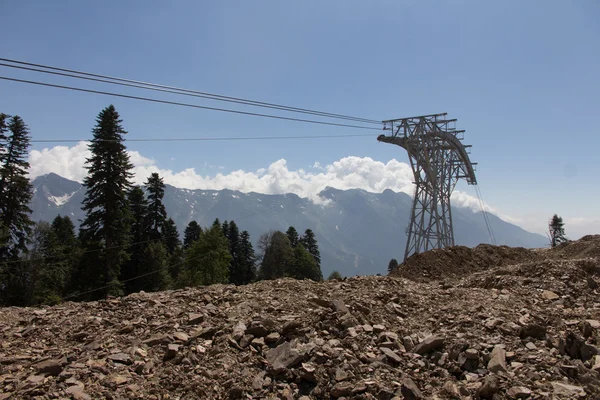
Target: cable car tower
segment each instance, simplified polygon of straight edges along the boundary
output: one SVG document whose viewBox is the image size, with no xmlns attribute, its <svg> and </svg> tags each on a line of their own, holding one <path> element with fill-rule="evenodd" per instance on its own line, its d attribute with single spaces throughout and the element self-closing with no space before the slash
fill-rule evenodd
<svg viewBox="0 0 600 400">
<path fill-rule="evenodd" d="M 464 130 L 456 130 L 455 123 L 457 119 L 446 119 L 447 113 L 429 115 L 383 121 L 384 130 L 390 130 L 391 136 L 379 135 L 377 141 L 398 145 L 407 151 L 414 176 L 416 186 L 409 226 L 407 230 L 408 237 L 404 257 L 405 261 L 411 254 L 423 252 L 435 248 L 443 248 L 454 245 L 454 241 L 450 197 L 459 179 L 464 178 L 468 184 L 477 185 L 474 167 L 468 156 L 470 145 L 463 145 Z"/>
</svg>

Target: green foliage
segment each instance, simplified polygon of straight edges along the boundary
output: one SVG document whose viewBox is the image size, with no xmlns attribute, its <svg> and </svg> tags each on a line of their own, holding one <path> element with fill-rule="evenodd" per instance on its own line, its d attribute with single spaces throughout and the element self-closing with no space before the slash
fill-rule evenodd
<svg viewBox="0 0 600 400">
<path fill-rule="evenodd" d="M 135 280 L 139 281 L 139 289 L 148 292 L 164 290 L 171 286 L 171 280 L 167 268 L 167 262 L 168 258 L 167 251 L 164 245 L 157 240 L 146 245 L 145 251 L 142 257 L 139 270 L 140 277 Z"/>
<path fill-rule="evenodd" d="M 297 230 L 292 226 L 290 226 L 286 232 L 286 234 L 290 242 L 291 246 L 295 248 L 299 243 L 299 236 Z"/>
<path fill-rule="evenodd" d="M 30 219 L 30 212 L 29 204 L 32 194 L 32 188 L 28 178 L 29 164 L 27 160 L 30 141 L 28 128 L 20 117 L 14 116 L 10 118 L 4 114 L 0 114 L 0 281 L 2 285 L 0 292 L 0 303 L 20 305 L 24 305 L 28 300 L 30 292 L 31 269 L 27 262 L 19 262 L 19 258 L 28 253 L 28 247 L 33 223 Z"/>
<path fill-rule="evenodd" d="M 320 270 L 321 267 L 321 261 L 319 247 L 318 249 L 318 244 L 313 231 L 310 229 L 306 229 L 304 235 L 299 241 L 305 249 L 307 249 L 310 254 L 314 257 L 316 264 Z"/>
<path fill-rule="evenodd" d="M 184 249 L 188 249 L 193 243 L 199 239 L 202 233 L 202 229 L 199 224 L 195 221 L 191 221 L 185 229 L 184 234 L 184 240 L 183 245 Z"/>
<path fill-rule="evenodd" d="M 32 188 L 28 178 L 29 164 L 27 160 L 30 142 L 29 131 L 23 120 L 18 116 L 13 116 L 6 123 L 7 115 L 0 114 L 0 221 L 4 230 L 5 239 L 3 244 L 0 248 L 0 261 L 15 260 L 28 251 L 27 247 L 33 223 L 30 219 L 31 210 L 28 206 L 32 196 Z M 12 273 L 8 267 L 8 274 Z M 7 137 L 6 133 L 10 133 Z"/>
<path fill-rule="evenodd" d="M 168 256 L 167 269 L 172 282 L 174 284 L 179 281 L 179 276 L 181 272 L 184 267 L 183 265 L 185 261 L 185 251 L 180 245 L 173 253 Z"/>
<path fill-rule="evenodd" d="M 262 279 L 267 280 L 280 278 L 288 275 L 292 268 L 294 261 L 294 251 L 287 236 L 282 231 L 276 231 L 269 234 L 270 239 L 264 250 L 263 258 L 259 272 L 259 278 Z"/>
<path fill-rule="evenodd" d="M 131 173 L 132 165 L 127 154 L 123 136 L 127 133 L 121 125 L 122 121 L 114 106 L 110 105 L 99 113 L 93 132 L 93 138 L 89 146 L 92 156 L 86 160 L 88 174 L 83 182 L 86 189 L 85 197 L 82 204 L 82 208 L 86 215 L 81 225 L 81 236 L 85 245 L 89 248 L 97 247 L 102 248 L 102 252 L 95 253 L 95 264 L 104 266 L 89 272 L 101 275 L 87 277 L 94 281 L 100 281 L 109 286 L 102 294 L 106 295 L 121 295 L 123 288 L 119 281 L 121 265 L 128 260 L 128 255 L 123 246 L 129 242 L 130 227 L 129 208 L 127 196 L 130 186 Z"/>
<path fill-rule="evenodd" d="M 294 260 L 291 265 L 290 271 L 285 275 L 298 279 L 310 279 L 316 281 L 322 281 L 323 279 L 321 271 L 317 266 L 314 257 L 302 246 L 298 246 L 294 248 Z"/>
<path fill-rule="evenodd" d="M 143 191 L 137 184 L 128 193 L 130 224 L 130 232 L 131 244 L 128 249 L 129 259 L 121 269 L 121 279 L 124 283 L 126 293 L 133 293 L 139 291 L 141 283 L 136 280 L 130 280 L 139 275 L 143 257 L 144 257 L 149 236 L 148 204 Z"/>
<path fill-rule="evenodd" d="M 391 274 L 398 266 L 399 265 L 396 259 L 392 258 L 389 263 L 388 266 L 388 274 Z"/>
<path fill-rule="evenodd" d="M 199 240 L 195 242 L 187 252 L 185 267 L 183 271 L 179 274 L 178 287 L 192 286 L 207 285 L 218 283 L 228 283 L 228 270 L 229 264 L 232 258 L 229 252 L 229 245 L 227 239 L 223 234 L 221 224 L 213 224 L 213 226 L 204 233 Z"/>
<path fill-rule="evenodd" d="M 164 230 L 167 217 L 166 209 L 162 201 L 164 197 L 164 190 L 165 186 L 163 180 L 158 173 L 152 173 L 145 184 L 148 192 L 148 219 L 149 235 L 151 240 L 159 239 L 164 234 Z"/>
<path fill-rule="evenodd" d="M 565 235 L 563 219 L 556 214 L 554 214 L 549 223 L 549 234 L 551 247 L 554 247 L 561 243 L 567 242 L 567 239 Z"/>
<path fill-rule="evenodd" d="M 332 272 L 327 279 L 328 280 L 342 280 L 343 278 L 341 274 L 336 270 Z"/>
<path fill-rule="evenodd" d="M 171 255 L 178 250 L 181 246 L 181 241 L 179 237 L 179 233 L 176 224 L 172 218 L 168 218 L 165 222 L 164 228 L 164 232 L 163 241 L 168 255 Z"/>
<path fill-rule="evenodd" d="M 257 273 L 256 268 L 256 260 L 257 260 L 249 235 L 248 231 L 243 231 L 240 236 L 240 241 L 239 256 L 238 260 L 241 272 L 241 284 L 247 284 L 253 282 L 256 278 Z"/>
</svg>

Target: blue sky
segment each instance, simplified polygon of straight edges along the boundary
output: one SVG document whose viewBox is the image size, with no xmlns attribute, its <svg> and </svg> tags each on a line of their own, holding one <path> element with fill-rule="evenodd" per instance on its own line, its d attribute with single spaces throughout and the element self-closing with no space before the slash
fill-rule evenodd
<svg viewBox="0 0 600 400">
<path fill-rule="evenodd" d="M 465 131 L 466 142 L 473 145 L 471 159 L 479 163 L 477 174 L 485 200 L 501 214 L 512 217 L 529 229 L 540 229 L 554 212 L 580 225 L 578 234 L 600 227 L 600 210 L 595 199 L 600 198 L 597 114 L 600 107 L 600 4 L 597 0 L 565 1 L 310 1 L 294 2 L 272 1 L 237 2 L 159 1 L 52 2 L 7 0 L 0 3 L 1 57 L 57 66 L 252 99 L 382 120 L 447 111 Z M 378 132 L 278 121 L 31 86 L 0 80 L 0 111 L 24 117 L 35 139 L 89 139 L 97 112 L 112 102 L 118 109 L 131 138 L 225 136 L 316 135 L 373 133 L 373 138 L 348 138 L 251 142 L 130 143 L 129 148 L 152 160 L 159 169 L 176 171 L 192 168 L 202 175 L 226 174 L 234 170 L 256 171 L 284 158 L 289 170 L 309 169 L 316 161 L 325 166 L 349 156 L 366 157 L 386 163 L 393 159 L 408 161 L 401 148 L 376 142 Z M 0 67 L 0 75 L 99 89 L 100 85 L 31 73 Z M 146 92 L 147 96 L 214 106 L 238 107 L 217 102 Z M 111 91 L 134 93 L 126 88 L 111 87 Z M 472 189 L 461 184 L 457 189 L 473 193 Z M 34 149 L 54 146 L 37 144 Z"/>
</svg>

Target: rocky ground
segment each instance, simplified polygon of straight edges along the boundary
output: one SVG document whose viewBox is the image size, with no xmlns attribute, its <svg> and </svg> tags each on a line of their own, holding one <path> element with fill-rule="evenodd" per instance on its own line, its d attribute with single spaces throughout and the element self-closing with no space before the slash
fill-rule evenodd
<svg viewBox="0 0 600 400">
<path fill-rule="evenodd" d="M 321 283 L 307 281 L 277 280 L 240 287 L 219 285 L 210 287 L 157 293 L 143 293 L 91 303 L 69 303 L 43 308 L 5 308 L 0 310 L 0 398 L 81 399 L 343 399 L 600 399 L 600 305 L 598 301 L 600 274 L 600 236 L 591 236 L 555 249 L 533 250 L 483 246 L 470 250 L 461 247 L 414 256 L 391 277 L 357 277 Z"/>
</svg>

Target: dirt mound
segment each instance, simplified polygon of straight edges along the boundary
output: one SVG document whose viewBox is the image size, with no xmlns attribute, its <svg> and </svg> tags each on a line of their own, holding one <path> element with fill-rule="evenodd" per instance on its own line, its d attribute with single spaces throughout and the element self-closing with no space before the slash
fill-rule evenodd
<svg viewBox="0 0 600 400">
<path fill-rule="evenodd" d="M 317 282 L 288 280 L 265 281 L 245 286 L 219 285 L 203 288 L 134 295 L 90 303 L 67 303 L 53 307 L 0 309 L 0 393 L 0 399 L 24 398 L 125 399 L 275 399 L 431 399 L 596 398 L 600 393 L 600 308 L 597 302 L 599 291 L 580 279 L 557 279 L 554 272 L 564 267 L 557 264 L 538 264 L 532 269 L 526 263 L 478 272 L 468 279 L 496 276 L 519 279 L 516 274 L 529 273 L 530 284 L 482 287 L 475 281 L 461 280 L 454 286 L 415 282 L 395 277 L 355 277 L 340 281 Z M 484 246 L 474 252 L 473 266 L 501 254 Z M 514 259 L 524 251 L 516 249 Z"/>
<path fill-rule="evenodd" d="M 600 260 L 600 235 L 587 235 L 578 240 L 565 243 L 553 248 L 529 249 L 519 247 L 497 246 L 482 244 L 473 248 L 462 246 L 456 246 L 441 250 L 437 249 L 411 256 L 394 271 L 392 275 L 422 282 L 426 282 L 434 280 L 460 279 L 474 273 L 486 271 L 505 266 L 525 264 L 529 267 L 513 269 L 511 273 L 521 276 L 532 273 L 536 264 L 544 271 L 554 271 L 551 261 L 578 260 L 586 259 L 593 260 L 582 263 L 588 268 L 593 268 L 594 260 Z"/>
<path fill-rule="evenodd" d="M 565 243 L 559 245 L 554 248 L 548 250 L 547 256 L 560 259 L 563 258 L 567 258 L 600 257 L 600 235 L 587 235 L 578 240 Z"/>
<path fill-rule="evenodd" d="M 471 273 L 495 267 L 522 262 L 539 258 L 538 254 L 528 249 L 522 248 L 513 248 L 506 246 L 494 246 L 486 244 L 481 244 L 474 248 L 470 248 L 463 246 L 456 246 L 445 249 L 436 249 L 423 253 L 415 254 L 410 257 L 394 271 L 393 275 L 419 281 L 440 280 L 451 278 L 460 278 Z"/>
</svg>

